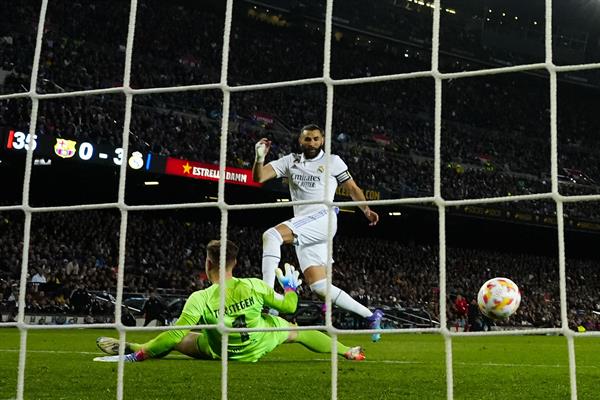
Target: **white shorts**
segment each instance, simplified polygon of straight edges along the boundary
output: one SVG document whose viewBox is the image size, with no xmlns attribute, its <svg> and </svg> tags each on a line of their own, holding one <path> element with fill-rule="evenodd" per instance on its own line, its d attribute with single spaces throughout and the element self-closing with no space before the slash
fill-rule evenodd
<svg viewBox="0 0 600 400">
<path fill-rule="evenodd" d="M 325 266 L 327 262 L 328 230 L 328 209 L 323 209 L 309 214 L 298 216 L 282 223 L 291 229 L 295 237 L 294 244 L 301 271 L 304 272 L 309 266 Z M 337 212 L 333 214 L 334 221 L 333 224 L 333 231 L 331 235 L 332 240 L 337 230 Z M 331 262 L 334 262 L 332 257 Z"/>
</svg>

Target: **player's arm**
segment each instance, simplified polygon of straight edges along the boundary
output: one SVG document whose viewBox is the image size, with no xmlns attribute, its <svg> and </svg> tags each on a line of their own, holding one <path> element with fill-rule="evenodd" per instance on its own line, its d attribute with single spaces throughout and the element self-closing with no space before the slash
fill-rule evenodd
<svg viewBox="0 0 600 400">
<path fill-rule="evenodd" d="M 277 268 L 276 273 L 278 281 L 284 290 L 284 297 L 276 296 L 276 292 L 265 284 L 264 285 L 266 289 L 264 293 L 264 302 L 266 306 L 276 309 L 283 313 L 292 313 L 296 311 L 298 300 L 297 291 L 303 280 L 299 279 L 299 272 L 290 264 L 286 263 L 284 267 L 285 269 L 285 275 L 280 268 Z"/>
<path fill-rule="evenodd" d="M 342 183 L 340 185 L 350 196 L 354 201 L 366 201 L 366 198 L 362 190 L 356 183 L 353 178 L 351 178 L 346 180 Z M 372 226 L 377 224 L 379 220 L 379 216 L 376 212 L 372 211 L 368 205 L 364 204 L 359 206 L 359 207 L 363 212 L 366 218 L 370 221 L 370 225 Z"/>
<path fill-rule="evenodd" d="M 271 141 L 266 138 L 262 138 L 255 146 L 255 160 L 253 166 L 253 179 L 255 182 L 262 183 L 272 179 L 277 176 L 275 170 L 270 164 L 264 165 L 265 158 L 269 151 L 271 145 Z"/>
<path fill-rule="evenodd" d="M 293 291 L 287 292 L 284 294 L 283 298 L 276 296 L 276 292 L 271 288 L 269 287 L 267 292 L 264 296 L 264 303 L 267 307 L 275 309 L 285 314 L 290 314 L 295 312 L 297 307 L 298 299 L 297 293 Z"/>
</svg>

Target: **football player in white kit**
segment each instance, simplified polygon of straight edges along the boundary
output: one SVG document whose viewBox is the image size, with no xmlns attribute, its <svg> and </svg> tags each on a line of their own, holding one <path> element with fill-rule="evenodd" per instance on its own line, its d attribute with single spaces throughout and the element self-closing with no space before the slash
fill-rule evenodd
<svg viewBox="0 0 600 400">
<path fill-rule="evenodd" d="M 264 232 L 263 237 L 263 253 L 262 264 L 263 280 L 273 288 L 275 280 L 275 273 L 280 261 L 282 244 L 294 244 L 300 267 L 311 290 L 324 299 L 327 288 L 326 278 L 328 218 L 329 210 L 325 204 L 294 205 L 294 217 Z M 265 165 L 264 160 L 270 149 L 271 141 L 263 137 L 255 146 L 256 156 L 253 168 L 253 179 L 260 183 L 276 178 L 287 177 L 289 184 L 290 194 L 293 201 L 300 200 L 322 200 L 325 187 L 325 174 L 324 132 L 316 125 L 307 125 L 302 128 L 299 138 L 299 143 L 302 153 L 298 154 L 291 153 Z M 327 199 L 333 201 L 336 189 L 338 185 L 345 189 L 354 201 L 366 201 L 364 193 L 357 185 L 348 171 L 348 167 L 339 156 L 331 154 L 329 161 L 329 183 Z M 372 312 L 338 287 L 331 285 L 331 296 L 333 304 L 366 318 L 372 329 L 380 329 L 383 312 L 378 309 Z M 372 226 L 377 224 L 379 216 L 366 205 L 361 205 L 360 208 Z M 377 341 L 381 338 L 378 332 L 372 335 L 372 341 Z M 337 209 L 333 218 L 337 219 Z M 337 231 L 337 220 L 334 227 Z"/>
</svg>

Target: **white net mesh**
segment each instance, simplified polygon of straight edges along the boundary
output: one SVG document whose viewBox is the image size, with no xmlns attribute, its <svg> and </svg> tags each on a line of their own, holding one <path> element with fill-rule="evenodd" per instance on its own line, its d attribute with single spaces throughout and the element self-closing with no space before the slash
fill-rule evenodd
<svg viewBox="0 0 600 400">
<path fill-rule="evenodd" d="M 445 339 L 447 398 L 454 399 L 453 387 L 452 337 L 457 336 L 542 334 L 547 333 L 561 334 L 567 338 L 571 393 L 572 400 L 577 398 L 574 340 L 574 332 L 568 328 L 566 294 L 563 203 L 600 200 L 600 195 L 575 196 L 565 197 L 558 192 L 557 131 L 557 73 L 600 68 L 600 63 L 592 64 L 557 66 L 552 61 L 552 0 L 546 0 L 545 51 L 545 62 L 532 64 L 454 73 L 439 72 L 440 24 L 440 0 L 435 0 L 433 6 L 433 28 L 431 70 L 393 75 L 333 80 L 330 73 L 333 6 L 333 0 L 328 0 L 326 4 L 323 76 L 319 78 L 239 86 L 229 86 L 227 81 L 233 0 L 228 0 L 226 6 L 220 83 L 132 90 L 130 83 L 138 0 L 131 0 L 122 87 L 49 94 L 37 94 L 37 81 L 48 0 L 42 0 L 38 24 L 29 92 L 0 95 L 0 99 L 30 98 L 32 103 L 29 132 L 32 137 L 36 130 L 39 101 L 54 98 L 119 93 L 125 94 L 125 112 L 122 145 L 124 154 L 128 154 L 129 134 L 133 99 L 135 95 L 219 89 L 223 92 L 218 191 L 217 203 L 195 203 L 133 206 L 125 204 L 126 171 L 127 163 L 122 163 L 120 169 L 118 199 L 116 203 L 79 205 L 55 207 L 30 207 L 29 198 L 33 153 L 33 145 L 27 151 L 21 206 L 0 206 L 0 211 L 22 210 L 25 214 L 18 316 L 17 323 L 0 323 L 4 327 L 17 326 L 21 332 L 17 386 L 17 399 L 24 399 L 27 340 L 28 330 L 35 329 L 115 328 L 119 331 L 122 357 L 127 332 L 146 329 L 124 326 L 121 322 L 128 215 L 129 211 L 216 207 L 221 211 L 221 238 L 227 238 L 228 214 L 230 210 L 261 208 L 284 207 L 312 202 L 294 202 L 283 204 L 262 204 L 230 205 L 225 202 L 225 173 L 230 101 L 231 93 L 319 83 L 327 85 L 325 132 L 332 132 L 334 86 L 427 77 L 435 80 L 434 144 L 434 196 L 405 199 L 379 200 L 364 202 L 332 202 L 321 200 L 329 207 L 339 206 L 409 204 L 435 203 L 438 209 L 439 221 L 439 292 L 440 328 L 414 329 L 389 329 L 389 333 L 429 332 L 442 334 Z M 541 199 L 551 199 L 556 202 L 558 230 L 558 246 L 561 328 L 482 332 L 454 332 L 447 329 L 446 300 L 446 208 L 451 206 Z M 538 194 L 462 200 L 444 200 L 441 194 L 441 154 L 442 84 L 444 80 L 536 70 L 547 69 L 550 78 L 551 176 L 552 192 Z M 115 319 L 115 324 L 101 324 L 36 326 L 25 323 L 25 298 L 28 269 L 32 213 L 98 209 L 118 208 L 121 214 Z M 327 308 L 325 328 L 334 340 L 331 359 L 331 398 L 337 399 L 337 374 L 336 337 L 342 332 L 333 326 L 329 285 L 326 299 Z M 242 328 L 228 328 L 223 324 L 225 287 L 224 269 L 220 272 L 220 321 L 217 327 L 223 334 L 222 353 L 227 354 L 228 333 L 253 330 Z M 222 361 L 222 399 L 228 398 L 228 363 L 226 357 Z M 118 365 L 117 398 L 122 400 L 124 363 L 122 358 Z M 325 151 L 328 158 L 331 153 L 331 135 L 326 135 Z M 372 330 L 343 330 L 344 334 L 372 333 Z M 225 263 L 225 241 L 221 241 L 221 264 Z M 330 263 L 327 267 L 327 280 L 331 286 L 332 272 Z M 297 331 L 320 328 L 313 326 L 294 327 Z M 334 222 L 330 212 L 329 233 L 334 230 Z M 600 336 L 598 333 L 588 332 L 578 336 Z M 333 253 L 331 240 L 328 247 L 329 256 Z M 167 330 L 173 327 L 153 328 L 153 330 Z M 200 325 L 186 328 L 211 327 Z"/>
</svg>

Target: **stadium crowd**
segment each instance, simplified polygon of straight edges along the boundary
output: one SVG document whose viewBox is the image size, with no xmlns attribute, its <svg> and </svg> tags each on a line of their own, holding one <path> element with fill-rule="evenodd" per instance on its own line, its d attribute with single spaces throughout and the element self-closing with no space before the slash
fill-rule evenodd
<svg viewBox="0 0 600 400">
<path fill-rule="evenodd" d="M 91 302 L 92 293 L 115 294 L 118 252 L 119 215 L 110 210 L 36 215 L 33 221 L 26 302 L 27 312 L 100 314 L 110 312 L 110 303 Z M 369 306 L 386 305 L 393 308 L 422 308 L 439 319 L 438 250 L 436 246 L 400 242 L 372 237 L 355 237 L 341 231 L 334 242 L 334 283 L 357 297 L 364 288 L 364 298 Z M 218 237 L 220 230 L 219 222 L 198 221 L 179 215 L 155 215 L 135 213 L 129 215 L 124 286 L 127 295 L 149 293 L 156 287 L 161 293 L 185 295 L 210 285 L 203 271 L 204 246 L 211 238 Z M 460 295 L 471 301 L 475 297 L 481 283 L 494 276 L 509 276 L 519 284 L 523 298 L 518 314 L 510 320 L 511 324 L 551 328 L 560 324 L 558 276 L 558 264 L 556 258 L 524 254 L 499 253 L 481 249 L 447 248 L 448 304 L 452 304 L 455 296 Z M 594 260 L 568 258 L 567 263 L 567 285 L 569 320 L 574 327 L 586 323 L 589 329 L 595 329 L 596 320 L 592 311 L 600 310 L 600 279 Z M 2 217 L 0 270 L 3 313 L 15 314 L 20 272 L 22 218 L 16 218 L 16 214 L 4 213 Z M 230 238 L 240 244 L 238 276 L 260 276 L 261 230 L 251 226 L 230 225 L 228 232 Z M 284 247 L 282 261 L 297 264 L 293 250 Z M 460 320 L 460 315 L 450 307 L 448 311 L 452 322 Z M 304 290 L 301 295 L 305 300 L 318 300 L 310 291 Z"/>
<path fill-rule="evenodd" d="M 550 191 L 549 105 L 547 77 L 541 72 L 447 81 L 444 87 L 442 145 L 442 195 L 451 199 L 528 194 Z M 337 87 L 334 102 L 333 151 L 343 156 L 361 185 L 394 197 L 427 196 L 433 193 L 433 80 L 419 79 Z M 146 0 L 140 4 L 132 70 L 132 87 L 137 88 L 217 82 L 220 78 L 222 6 L 209 2 L 201 7 L 184 4 L 177 6 Z M 121 86 L 124 55 L 123 39 L 126 33 L 127 1 L 108 8 L 104 0 L 90 4 L 57 2 L 49 9 L 41 59 L 38 91 L 52 92 Z M 222 94 L 216 90 L 193 92 L 136 96 L 131 125 L 131 146 L 135 149 L 217 164 Z M 322 32 L 313 24 L 281 21 L 281 26 L 237 9 L 233 25 L 229 72 L 230 84 L 245 84 L 321 76 L 322 66 Z M 297 129 L 308 121 L 324 124 L 325 116 L 325 90 L 321 84 L 296 87 L 235 93 L 232 97 L 228 165 L 249 168 L 255 139 L 265 135 L 277 137 L 276 155 L 294 150 Z M 597 90 L 560 83 L 559 96 L 559 170 L 562 191 L 571 194 L 598 193 L 599 159 L 590 149 L 598 148 Z M 120 146 L 124 111 L 123 95 L 105 95 L 41 101 L 38 122 L 38 133 Z M 332 54 L 332 76 L 340 79 L 429 69 L 428 49 L 371 39 L 360 41 L 349 32 L 341 30 L 335 39 Z M 23 55 L 32 54 L 38 3 L 33 1 L 7 4 L 0 48 L 3 70 L 10 71 L 1 90 L 5 92 L 21 91 L 27 85 L 31 59 Z M 30 101 L 16 99 L 0 101 L 2 130 L 28 129 Z M 426 37 L 430 33 L 421 20 L 429 15 L 397 9 L 405 32 L 394 32 L 399 37 Z M 598 219 L 596 207 L 577 206 L 571 213 L 579 218 Z M 441 62 L 466 70 L 473 62 L 445 54 Z M 520 208 L 544 214 L 545 209 L 533 202 Z M 168 17 L 178 23 L 168 24 L 167 31 L 153 29 Z M 337 12 L 353 21 L 355 10 L 340 8 Z M 65 17 L 74 9 L 80 17 L 74 21 Z M 100 24 L 108 24 L 107 29 L 89 29 Z M 457 29 L 448 19 L 448 29 Z M 255 55 L 257 62 L 247 63 Z M 414 21 L 406 15 L 420 17 Z"/>
<path fill-rule="evenodd" d="M 545 71 L 444 81 L 442 112 L 442 195 L 447 200 L 550 192 L 549 88 Z M 331 149 L 348 163 L 351 172 L 362 188 L 380 191 L 387 198 L 433 195 L 434 111 L 434 86 L 431 78 L 414 79 L 335 87 Z M 91 2 L 52 1 L 48 8 L 37 91 L 46 93 L 122 86 L 129 3 L 98 0 Z M 131 74 L 131 87 L 143 88 L 220 82 L 221 75 L 223 6 L 218 1 L 199 4 L 140 0 Z M 73 307 L 91 291 L 115 291 L 117 221 L 111 213 L 89 213 L 96 226 L 103 227 L 92 240 L 91 233 L 65 215 L 60 223 L 53 224 L 40 215 L 31 257 L 31 277 L 45 282 L 31 282 L 27 306 L 30 311 Z M 237 3 L 231 37 L 228 77 L 230 86 L 322 76 L 323 66 L 323 31 L 319 23 L 293 15 L 267 19 L 244 3 Z M 423 307 L 436 314 L 437 265 L 435 248 L 340 236 L 336 244 L 335 280 L 348 291 L 364 286 L 373 304 Z M 365 17 L 359 5 L 336 8 L 336 14 L 354 24 L 378 25 L 383 35 L 399 39 L 391 41 L 336 28 L 332 49 L 331 76 L 336 79 L 430 70 L 431 11 L 417 6 L 390 8 L 389 14 Z M 135 96 L 131 125 L 130 145 L 133 149 L 215 164 L 219 163 L 219 140 L 222 93 L 216 89 L 190 92 Z M 284 88 L 232 93 L 227 158 L 228 165 L 250 169 L 256 140 L 265 135 L 275 139 L 270 158 L 294 151 L 298 128 L 308 122 L 325 123 L 325 86 L 318 84 Z M 178 288 L 187 293 L 206 285 L 197 275 L 203 244 L 219 232 L 214 225 L 196 222 L 154 221 L 151 230 L 145 229 L 146 219 L 132 216 L 125 285 L 128 292 L 142 292 L 151 287 Z M 522 255 L 498 255 L 479 250 L 449 249 L 449 277 L 449 292 L 471 298 L 489 267 L 496 274 L 511 273 L 527 295 L 516 323 L 553 326 L 558 321 L 557 289 L 554 260 Z M 558 162 L 561 194 L 598 194 L 600 178 L 599 141 L 598 87 L 585 87 L 561 80 L 558 91 Z M 120 146 L 124 114 L 124 96 L 116 94 L 41 100 L 37 126 L 38 134 Z M 1 3 L 0 9 L 0 70 L 6 73 L 0 93 L 23 92 L 29 86 L 40 0 Z M 489 66 L 492 58 L 532 62 L 531 57 L 484 47 L 476 29 L 483 16 L 476 16 L 465 31 L 459 22 L 443 16 L 441 70 L 450 71 Z M 570 321 L 582 318 L 578 310 L 596 310 L 595 273 L 589 261 L 571 260 L 569 288 L 577 288 L 578 297 L 570 298 Z M 15 301 L 13 285 L 19 273 L 19 224 L 5 220 L 2 233 L 2 290 L 4 305 Z M 258 276 L 259 232 L 251 227 L 232 227 L 230 234 L 242 244 L 241 271 L 249 276 Z M 31 102 L 23 99 L 0 100 L 0 133 L 28 128 Z M 496 206 L 550 216 L 555 213 L 554 203 L 531 201 Z M 600 220 L 600 209 L 591 202 L 565 206 L 567 217 Z M 371 241 L 367 255 L 350 253 L 358 240 Z M 587 285 L 576 285 L 584 277 Z M 459 48 L 468 58 L 456 54 Z"/>
</svg>

